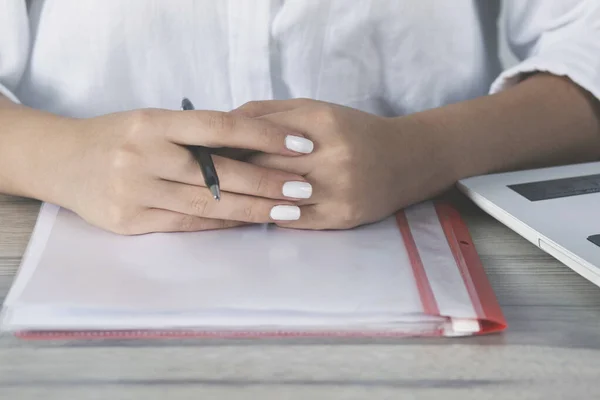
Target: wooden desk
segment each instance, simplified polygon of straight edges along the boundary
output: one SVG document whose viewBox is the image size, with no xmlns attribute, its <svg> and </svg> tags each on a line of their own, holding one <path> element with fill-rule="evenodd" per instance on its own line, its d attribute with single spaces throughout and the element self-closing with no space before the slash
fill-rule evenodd
<svg viewBox="0 0 600 400">
<path fill-rule="evenodd" d="M 462 399 L 591 399 L 600 397 L 600 290 L 478 210 L 461 198 L 455 203 L 468 224 L 480 255 L 509 323 L 509 330 L 503 334 L 475 338 L 378 340 L 349 341 L 327 340 L 309 342 L 296 340 L 244 341 L 217 340 L 92 342 L 23 342 L 8 336 L 0 337 L 0 399 L 201 399 L 251 399 L 377 398 Z M 39 204 L 32 201 L 0 196 L 0 301 L 6 295 L 35 221 Z"/>
</svg>

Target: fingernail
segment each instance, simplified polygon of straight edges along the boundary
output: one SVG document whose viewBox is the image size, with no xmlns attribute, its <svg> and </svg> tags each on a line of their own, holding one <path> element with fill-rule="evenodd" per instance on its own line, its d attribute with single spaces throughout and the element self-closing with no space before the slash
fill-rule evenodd
<svg viewBox="0 0 600 400">
<path fill-rule="evenodd" d="M 300 217 L 300 211 L 299 207 L 295 206 L 283 205 L 279 205 L 272 208 L 270 214 L 271 219 L 276 220 L 290 221 L 294 220 L 298 220 Z"/>
<path fill-rule="evenodd" d="M 312 193 L 312 186 L 309 182 L 295 181 L 292 181 L 284 183 L 282 192 L 284 196 L 292 198 L 307 199 L 311 197 Z"/>
<path fill-rule="evenodd" d="M 302 137 L 296 136 L 288 135 L 285 140 L 285 146 L 290 150 L 301 153 L 311 153 L 314 148 L 313 142 L 308 139 Z"/>
</svg>

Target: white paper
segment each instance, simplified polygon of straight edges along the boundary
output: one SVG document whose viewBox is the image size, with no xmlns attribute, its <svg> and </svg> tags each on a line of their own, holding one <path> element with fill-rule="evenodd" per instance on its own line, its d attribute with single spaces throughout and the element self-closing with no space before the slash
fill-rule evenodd
<svg viewBox="0 0 600 400">
<path fill-rule="evenodd" d="M 262 225 L 208 232 L 155 234 L 128 237 L 112 234 L 91 226 L 69 211 L 49 206 L 43 208 L 25 262 L 6 303 L 4 325 L 47 327 L 106 326 L 134 327 L 189 326 L 248 326 L 269 325 L 333 326 L 431 321 L 431 317 L 424 316 L 412 269 L 395 218 L 347 231 L 307 231 L 278 228 L 273 225 Z M 37 235 L 49 232 L 45 240 Z"/>
</svg>

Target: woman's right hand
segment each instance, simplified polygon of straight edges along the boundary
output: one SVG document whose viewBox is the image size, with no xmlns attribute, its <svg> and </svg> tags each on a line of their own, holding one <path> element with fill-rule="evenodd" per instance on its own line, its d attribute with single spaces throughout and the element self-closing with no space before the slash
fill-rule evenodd
<svg viewBox="0 0 600 400">
<path fill-rule="evenodd" d="M 192 231 L 231 227 L 246 223 L 261 223 L 298 219 L 300 211 L 294 204 L 295 200 L 309 198 L 313 189 L 302 176 L 260 167 L 228 158 L 213 156 L 222 191 L 220 202 L 215 201 L 206 187 L 200 168 L 186 145 L 248 149 L 261 152 L 296 157 L 312 151 L 313 143 L 298 134 L 265 121 L 217 111 L 174 111 L 158 109 L 146 109 L 111 114 L 88 119 L 72 120 L 69 131 L 62 135 L 68 154 L 61 165 L 53 166 L 55 182 L 52 199 L 58 204 L 75 212 L 88 222 L 109 231 L 127 235 L 155 232 Z"/>
</svg>

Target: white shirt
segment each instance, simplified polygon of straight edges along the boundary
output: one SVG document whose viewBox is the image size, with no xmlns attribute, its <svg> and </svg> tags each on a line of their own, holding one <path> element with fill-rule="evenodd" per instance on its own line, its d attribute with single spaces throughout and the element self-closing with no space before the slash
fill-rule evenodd
<svg viewBox="0 0 600 400">
<path fill-rule="evenodd" d="M 198 109 L 229 110 L 251 100 L 307 97 L 342 104 L 382 115 L 402 115 L 503 90 L 516 83 L 522 72 L 545 71 L 568 76 L 600 99 L 600 0 L 451 0 L 41 0 L 0 0 L 0 91 L 13 100 L 58 114 L 82 117 L 141 107 L 179 108 L 182 96 L 190 97 Z M 502 4 L 506 14 L 508 42 L 521 61 L 509 70 L 503 70 L 498 57 L 496 24 Z"/>
</svg>

